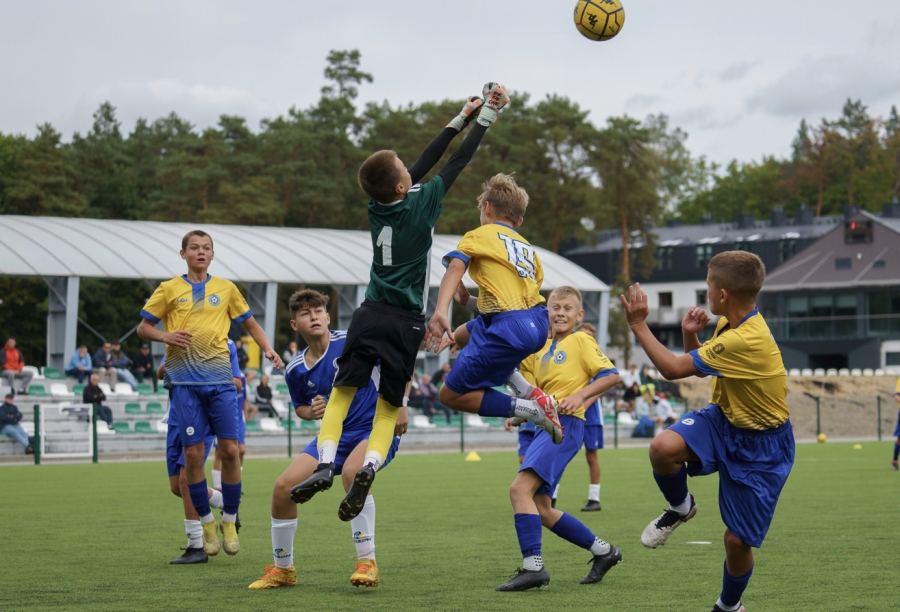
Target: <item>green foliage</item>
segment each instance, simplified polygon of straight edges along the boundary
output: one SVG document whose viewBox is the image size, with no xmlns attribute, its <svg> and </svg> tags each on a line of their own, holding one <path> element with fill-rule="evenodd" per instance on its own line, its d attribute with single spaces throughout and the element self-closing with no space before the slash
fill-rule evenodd
<svg viewBox="0 0 900 612">
<path fill-rule="evenodd" d="M 3 302 L 0 306 L 0 343 L 4 343 L 9 336 L 17 339 L 17 346 L 22 352 L 26 364 L 40 366 L 46 362 L 46 327 L 48 307 L 48 289 L 43 280 L 0 276 L 0 298 Z"/>
</svg>

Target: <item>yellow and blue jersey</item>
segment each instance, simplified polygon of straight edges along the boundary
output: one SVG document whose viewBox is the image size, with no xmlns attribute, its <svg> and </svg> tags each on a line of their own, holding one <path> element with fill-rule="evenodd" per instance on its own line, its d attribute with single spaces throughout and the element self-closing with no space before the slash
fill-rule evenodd
<svg viewBox="0 0 900 612">
<path fill-rule="evenodd" d="M 465 234 L 455 250 L 444 256 L 443 262 L 446 267 L 453 257 L 465 262 L 470 278 L 479 286 L 478 308 L 482 315 L 517 310 L 526 310 L 546 302 L 540 292 L 544 276 L 543 269 L 534 247 L 511 227 L 502 223 L 490 223 Z"/>
<path fill-rule="evenodd" d="M 601 351 L 594 338 L 584 333 L 573 333 L 556 344 L 549 338 L 543 349 L 522 361 L 519 369 L 521 374 L 531 383 L 558 400 L 571 396 L 590 384 L 595 379 L 618 373 L 614 365 Z M 572 416 L 585 420 L 585 406 L 580 406 Z"/>
<path fill-rule="evenodd" d="M 192 333 L 191 343 L 188 347 L 166 346 L 165 385 L 207 385 L 233 383 L 231 363 L 227 342 L 231 321 L 242 322 L 253 316 L 249 306 L 235 285 L 230 281 L 210 276 L 202 283 L 192 283 L 182 276 L 160 284 L 141 311 L 141 316 L 154 324 L 163 321 L 166 332 L 182 330 Z"/>
<path fill-rule="evenodd" d="M 719 320 L 713 337 L 699 348 L 691 352 L 695 367 L 702 373 L 713 376 L 711 403 L 719 406 L 729 422 L 741 429 L 761 430 L 777 428 L 789 419 L 789 411 L 786 401 L 786 373 L 780 351 L 766 323 L 758 309 L 754 309 L 736 326 L 732 328 L 724 317 Z"/>
</svg>

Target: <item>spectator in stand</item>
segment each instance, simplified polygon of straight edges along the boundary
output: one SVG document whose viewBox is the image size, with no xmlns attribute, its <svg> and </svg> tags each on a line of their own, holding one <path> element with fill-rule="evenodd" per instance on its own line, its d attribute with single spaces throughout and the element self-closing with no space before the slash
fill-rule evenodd
<svg viewBox="0 0 900 612">
<path fill-rule="evenodd" d="M 437 385 L 442 383 L 446 375 L 450 372 L 451 368 L 451 363 L 447 362 L 442 365 L 440 370 L 430 377 L 433 384 Z"/>
<path fill-rule="evenodd" d="M 14 438 L 20 442 L 25 450 L 26 455 L 34 452 L 32 444 L 24 430 L 19 423 L 23 417 L 22 413 L 19 410 L 13 403 L 14 394 L 10 393 L 5 396 L 5 400 L 2 406 L 0 406 L 0 432 Z"/>
<path fill-rule="evenodd" d="M 91 404 L 96 407 L 98 416 L 101 420 L 105 421 L 111 429 L 113 424 L 112 410 L 108 407 L 101 404 L 107 399 L 99 384 L 99 375 L 95 373 L 91 375 L 88 386 L 86 384 L 83 394 L 83 403 L 87 404 Z"/>
<path fill-rule="evenodd" d="M 625 386 L 624 393 L 622 399 L 624 403 L 625 410 L 634 416 L 635 412 L 635 406 L 637 398 L 641 395 L 640 387 L 638 383 L 634 383 L 630 386 Z"/>
<path fill-rule="evenodd" d="M 153 360 L 149 345 L 143 344 L 138 352 L 134 357 L 132 361 L 132 371 L 137 381 L 143 383 L 145 379 L 149 379 L 153 387 L 154 393 L 157 389 L 157 378 Z"/>
<path fill-rule="evenodd" d="M 640 377 L 642 388 L 649 387 L 652 395 L 662 391 L 659 384 L 660 381 L 653 376 L 651 374 L 650 366 L 647 364 L 643 364 L 640 373 Z"/>
<path fill-rule="evenodd" d="M 89 379 L 92 374 L 92 360 L 88 353 L 86 345 L 81 345 L 72 356 L 68 365 L 65 371 L 67 375 L 77 378 L 79 384 L 84 383 L 85 377 Z"/>
<path fill-rule="evenodd" d="M 637 366 L 634 364 L 630 364 L 627 371 L 621 375 L 621 382 L 625 384 L 626 389 L 631 388 L 635 383 L 640 387 L 641 385 L 641 378 L 637 371 Z"/>
<path fill-rule="evenodd" d="M 255 402 L 259 412 L 266 413 L 273 418 L 278 418 L 277 412 L 272 404 L 273 394 L 271 387 L 269 387 L 269 376 L 263 373 L 260 384 L 256 387 L 256 395 Z"/>
<path fill-rule="evenodd" d="M 114 360 L 112 353 L 112 347 L 110 342 L 104 342 L 92 358 L 93 366 L 93 374 L 98 375 L 101 382 L 105 376 L 110 387 L 113 390 L 117 380 L 117 373 L 116 368 L 113 364 Z"/>
<path fill-rule="evenodd" d="M 299 354 L 298 343 L 295 341 L 291 341 L 286 349 L 283 354 L 283 362 L 285 366 L 291 361 Z"/>
<path fill-rule="evenodd" d="M 657 427 L 667 428 L 677 422 L 678 418 L 675 410 L 669 400 L 671 393 L 657 393 L 654 397 L 652 401 L 654 408 L 654 414 L 651 415 Z"/>
<path fill-rule="evenodd" d="M 21 352 L 16 346 L 16 340 L 11 337 L 6 341 L 5 347 L 0 351 L 0 370 L 2 370 L 2 376 L 6 378 L 10 387 L 12 395 L 16 393 L 15 382 L 15 378 L 18 377 L 22 379 L 22 393 L 27 394 L 29 385 L 34 375 L 30 372 L 24 370 L 25 363 Z"/>
<path fill-rule="evenodd" d="M 116 375 L 131 386 L 133 391 L 137 391 L 137 382 L 130 370 L 131 361 L 124 353 L 121 348 L 121 344 L 117 341 L 111 343 L 111 353 L 113 357 L 113 365 L 116 369 Z"/>
<path fill-rule="evenodd" d="M 409 406 L 423 410 L 424 414 L 430 418 L 435 417 L 438 411 L 444 412 L 447 423 L 451 421 L 451 410 L 440 402 L 438 398 L 438 390 L 435 384 L 432 383 L 431 378 L 428 374 L 423 374 L 417 388 L 411 391 L 409 399 Z"/>
</svg>

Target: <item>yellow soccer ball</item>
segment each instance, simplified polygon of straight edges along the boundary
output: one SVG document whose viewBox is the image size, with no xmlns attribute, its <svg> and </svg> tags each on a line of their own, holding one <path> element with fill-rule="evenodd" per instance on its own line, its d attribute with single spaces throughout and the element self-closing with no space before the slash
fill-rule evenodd
<svg viewBox="0 0 900 612">
<path fill-rule="evenodd" d="M 819 443 L 824 443 L 827 441 L 827 437 L 826 434 L 822 433 L 820 433 L 817 438 Z"/>
<path fill-rule="evenodd" d="M 620 0 L 578 0 L 575 7 L 574 20 L 576 27 L 581 34 L 590 40 L 599 41 L 610 40 L 620 32 L 625 23 L 625 13 Z"/>
</svg>

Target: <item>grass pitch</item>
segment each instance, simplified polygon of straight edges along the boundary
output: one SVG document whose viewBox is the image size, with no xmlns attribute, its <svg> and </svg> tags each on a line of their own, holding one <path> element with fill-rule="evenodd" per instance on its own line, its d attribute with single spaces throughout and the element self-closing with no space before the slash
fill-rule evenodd
<svg viewBox="0 0 900 612">
<path fill-rule="evenodd" d="M 665 506 L 652 478 L 645 448 L 601 452 L 603 512 L 579 513 L 586 497 L 587 469 L 581 454 L 573 461 L 562 483 L 559 507 L 584 520 L 590 528 L 622 549 L 625 560 L 598 585 L 577 584 L 588 571 L 589 554 L 544 530 L 543 558 L 552 576 L 549 588 L 521 593 L 497 593 L 493 590 L 521 564 L 507 492 L 517 468 L 515 453 L 483 453 L 481 463 L 466 463 L 461 455 L 400 455 L 376 480 L 377 520 L 376 543 L 383 584 L 374 589 L 357 589 L 348 584 L 355 557 L 349 526 L 336 518 L 339 485 L 300 508 L 295 560 L 300 578 L 299 586 L 254 592 L 246 588 L 271 563 L 269 513 L 271 486 L 288 460 L 258 459 L 245 462 L 240 554 L 233 558 L 222 553 L 203 566 L 169 566 L 184 544 L 180 501 L 170 495 L 163 463 L 0 467 L 0 567 L 0 610 L 256 610 L 295 607 L 319 610 L 506 610 L 542 609 L 710 611 L 719 591 L 724 554 L 715 476 L 690 480 L 699 508 L 698 516 L 674 534 L 667 545 L 655 551 L 640 546 L 641 529 Z M 897 562 L 900 473 L 890 471 L 891 442 L 869 443 L 856 451 L 851 444 L 799 445 L 794 466 L 744 600 L 750 611 L 894 610 L 898 599 Z"/>
</svg>

